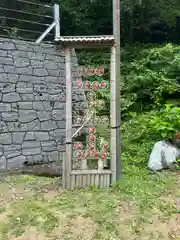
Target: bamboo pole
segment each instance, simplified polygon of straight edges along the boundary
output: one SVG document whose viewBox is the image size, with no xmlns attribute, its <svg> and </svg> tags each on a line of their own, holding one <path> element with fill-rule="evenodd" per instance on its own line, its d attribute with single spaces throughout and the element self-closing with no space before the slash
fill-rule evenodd
<svg viewBox="0 0 180 240">
<path fill-rule="evenodd" d="M 67 188 L 71 188 L 71 178 L 70 176 L 72 168 L 72 85 L 71 58 L 71 49 L 67 47 L 66 49 L 65 47 L 65 56 L 66 80 L 66 157 L 64 165 L 63 174 L 64 172 L 63 177 L 64 187 Z"/>
<path fill-rule="evenodd" d="M 120 131 L 120 0 L 113 0 L 113 33 L 115 40 L 115 44 L 111 49 L 111 74 L 110 72 L 111 78 L 110 76 L 111 84 L 111 100 L 110 107 L 111 111 L 110 115 L 111 129 L 111 166 L 112 176 L 111 180 L 112 182 L 116 181 L 120 177 L 121 171 L 121 162 Z"/>
</svg>

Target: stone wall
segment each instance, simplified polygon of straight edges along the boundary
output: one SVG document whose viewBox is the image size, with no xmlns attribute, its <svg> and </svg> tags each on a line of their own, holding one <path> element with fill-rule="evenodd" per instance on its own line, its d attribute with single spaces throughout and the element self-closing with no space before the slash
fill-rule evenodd
<svg viewBox="0 0 180 240">
<path fill-rule="evenodd" d="M 54 45 L 44 44 L 38 44 L 16 40 L 0 39 L 0 132 L 0 169 L 7 169 L 19 168 L 24 161 L 56 161 L 60 160 L 60 156 L 59 152 L 65 148 L 64 144 L 65 136 L 65 80 L 64 76 L 65 64 L 63 49 L 58 48 Z M 78 108 L 85 100 L 84 92 L 77 92 L 73 94 L 73 100 Z M 73 71 L 76 72 L 77 62 L 75 54 L 73 60 Z"/>
</svg>

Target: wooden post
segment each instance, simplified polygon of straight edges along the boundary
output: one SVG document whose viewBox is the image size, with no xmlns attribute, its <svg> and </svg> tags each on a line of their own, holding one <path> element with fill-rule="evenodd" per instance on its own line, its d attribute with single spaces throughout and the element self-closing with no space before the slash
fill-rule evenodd
<svg viewBox="0 0 180 240">
<path fill-rule="evenodd" d="M 71 59 L 71 49 L 67 47 L 66 49 L 65 47 L 65 66 L 66 70 L 65 74 L 66 78 L 66 156 L 64 164 L 63 175 L 64 188 L 71 188 L 71 178 L 70 176 L 72 168 L 72 124 L 72 78 Z"/>
<path fill-rule="evenodd" d="M 83 156 L 82 160 L 81 158 L 81 170 L 87 170 L 88 168 L 87 164 L 87 160 L 86 157 Z"/>
<path fill-rule="evenodd" d="M 121 150 L 120 143 L 120 0 L 113 0 L 113 33 L 115 40 L 115 44 L 111 49 L 111 87 L 111 102 L 110 106 L 111 110 L 110 116 L 111 126 L 111 162 L 112 180 L 111 178 L 112 183 L 119 179 L 121 172 L 121 153 L 120 148 Z"/>
<path fill-rule="evenodd" d="M 102 159 L 100 157 L 98 160 L 98 171 L 102 172 L 104 168 L 104 163 Z"/>
</svg>

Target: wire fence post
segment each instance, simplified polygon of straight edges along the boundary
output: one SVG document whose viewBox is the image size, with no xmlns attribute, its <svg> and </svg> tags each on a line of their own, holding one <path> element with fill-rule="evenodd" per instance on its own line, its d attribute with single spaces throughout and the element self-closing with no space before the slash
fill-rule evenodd
<svg viewBox="0 0 180 240">
<path fill-rule="evenodd" d="M 58 4 L 54 4 L 54 21 L 56 22 L 55 31 L 55 39 L 61 38 L 60 37 L 60 16 L 59 5 Z"/>
</svg>

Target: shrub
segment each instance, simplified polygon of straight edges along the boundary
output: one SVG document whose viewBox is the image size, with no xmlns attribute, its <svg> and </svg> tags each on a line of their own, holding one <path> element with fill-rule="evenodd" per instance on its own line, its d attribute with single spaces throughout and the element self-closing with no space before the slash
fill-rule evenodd
<svg viewBox="0 0 180 240">
<path fill-rule="evenodd" d="M 166 104 L 165 107 L 154 116 L 151 117 L 150 123 L 151 131 L 155 134 L 157 139 L 163 138 L 167 139 L 172 137 L 174 133 L 180 131 L 180 107 L 174 107 L 174 106 L 170 104 Z"/>
</svg>

